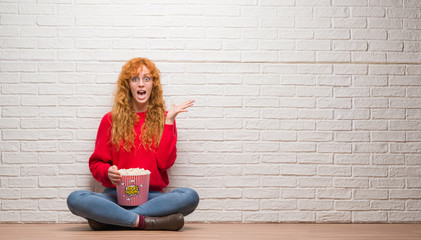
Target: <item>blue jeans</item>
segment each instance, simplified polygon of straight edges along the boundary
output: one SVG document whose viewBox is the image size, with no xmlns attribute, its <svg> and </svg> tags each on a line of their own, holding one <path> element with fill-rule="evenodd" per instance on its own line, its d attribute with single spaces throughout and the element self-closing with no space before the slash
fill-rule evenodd
<svg viewBox="0 0 421 240">
<path fill-rule="evenodd" d="M 105 188 L 104 193 L 97 193 L 85 190 L 81 190 L 73 192 L 67 197 L 67 205 L 71 212 L 76 215 L 99 222 L 119 226 L 134 227 L 137 219 L 139 215 L 157 217 L 166 216 L 171 214 L 180 213 L 185 216 L 193 212 L 196 208 L 199 202 L 199 196 L 195 190 L 188 188 L 178 188 L 168 193 L 165 193 L 154 191 L 149 192 L 148 201 L 142 205 L 133 207 L 121 206 L 117 204 L 117 196 L 115 188 Z"/>
</svg>

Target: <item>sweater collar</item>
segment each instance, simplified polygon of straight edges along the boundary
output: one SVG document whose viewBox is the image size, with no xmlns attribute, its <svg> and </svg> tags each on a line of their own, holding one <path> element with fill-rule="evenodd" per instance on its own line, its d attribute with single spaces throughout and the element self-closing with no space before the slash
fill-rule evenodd
<svg viewBox="0 0 421 240">
<path fill-rule="evenodd" d="M 147 111 L 143 111 L 145 112 L 137 112 L 136 114 L 139 116 L 146 116 Z"/>
</svg>

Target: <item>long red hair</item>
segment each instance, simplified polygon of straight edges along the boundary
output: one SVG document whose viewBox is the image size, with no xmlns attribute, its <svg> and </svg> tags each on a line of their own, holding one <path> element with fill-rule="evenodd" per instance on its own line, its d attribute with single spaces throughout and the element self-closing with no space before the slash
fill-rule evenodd
<svg viewBox="0 0 421 240">
<path fill-rule="evenodd" d="M 149 99 L 145 122 L 141 128 L 140 141 L 144 148 L 151 150 L 158 147 L 162 136 L 165 122 L 165 102 L 163 99 L 163 93 L 160 78 L 160 72 L 153 62 L 146 58 L 133 58 L 126 63 L 122 68 L 118 80 L 111 115 L 112 113 L 111 143 L 118 151 L 122 145 L 124 151 L 130 151 L 134 146 L 134 141 L 136 137 L 134 126 L 139 123 L 139 118 L 134 109 L 132 99 L 133 97 L 130 90 L 130 82 L 131 78 L 138 75 L 139 68 L 145 66 L 149 69 L 151 77 L 153 78 L 153 85 L 151 94 Z"/>
</svg>

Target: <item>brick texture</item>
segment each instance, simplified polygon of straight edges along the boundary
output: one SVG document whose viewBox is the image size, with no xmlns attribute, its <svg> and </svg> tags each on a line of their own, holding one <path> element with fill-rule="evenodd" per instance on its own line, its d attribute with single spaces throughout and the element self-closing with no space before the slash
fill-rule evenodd
<svg viewBox="0 0 421 240">
<path fill-rule="evenodd" d="M 196 212 L 185 219 L 194 222 L 359 222 L 404 223 L 421 221 L 421 3 L 416 0 L 363 0 L 349 1 L 271 0 L 183 1 L 163 0 L 146 3 L 139 1 L 50 1 L 4 1 L 0 7 L 0 186 L 0 222 L 27 223 L 72 223 L 85 221 L 67 211 L 65 201 L 69 193 L 77 189 L 103 190 L 92 178 L 87 163 L 94 146 L 96 131 L 102 116 L 110 110 L 114 88 L 120 70 L 125 61 L 137 56 L 147 57 L 155 61 L 162 73 L 164 97 L 168 106 L 190 99 L 196 99 L 196 105 L 178 117 L 178 160 L 170 171 L 170 188 L 191 187 L 200 192 L 201 202 Z"/>
</svg>

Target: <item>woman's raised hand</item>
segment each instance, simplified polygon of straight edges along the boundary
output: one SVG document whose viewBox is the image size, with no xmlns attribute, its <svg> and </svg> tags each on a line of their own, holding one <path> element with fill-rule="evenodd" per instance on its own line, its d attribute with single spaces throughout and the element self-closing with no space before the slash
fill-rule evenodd
<svg viewBox="0 0 421 240">
<path fill-rule="evenodd" d="M 111 166 L 108 170 L 108 174 L 109 178 L 114 185 L 117 185 L 121 180 L 121 175 L 119 171 L 118 173 L 118 169 L 116 165 Z"/>
<path fill-rule="evenodd" d="M 168 111 L 165 123 L 168 124 L 173 124 L 174 121 L 177 115 L 181 112 L 188 112 L 186 109 L 189 107 L 193 106 L 193 104 L 195 100 L 188 100 L 176 106 L 177 105 L 173 104 L 171 105 L 171 109 Z"/>
</svg>

